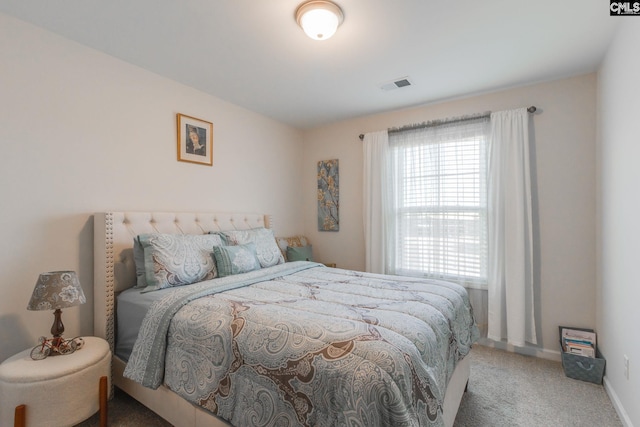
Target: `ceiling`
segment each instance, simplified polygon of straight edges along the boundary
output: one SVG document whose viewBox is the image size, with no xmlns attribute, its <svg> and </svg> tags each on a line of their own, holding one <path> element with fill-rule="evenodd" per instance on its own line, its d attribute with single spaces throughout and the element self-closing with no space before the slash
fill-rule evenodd
<svg viewBox="0 0 640 427">
<path fill-rule="evenodd" d="M 143 68 L 300 129 L 307 129 L 345 119 L 571 76 L 596 71 L 621 19 L 609 16 L 608 3 L 601 0 L 457 0 L 335 0 L 344 11 L 344 23 L 330 40 L 318 41 L 308 38 L 295 22 L 294 13 L 301 0 L 0 0 L 0 11 L 36 25 Z M 407 75 L 414 85 L 389 91 L 379 88 L 384 84 Z"/>
</svg>

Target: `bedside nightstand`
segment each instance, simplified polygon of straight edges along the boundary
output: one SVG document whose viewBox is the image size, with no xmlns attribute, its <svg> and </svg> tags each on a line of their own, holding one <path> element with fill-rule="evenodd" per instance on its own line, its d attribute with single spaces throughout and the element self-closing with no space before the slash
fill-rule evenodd
<svg viewBox="0 0 640 427">
<path fill-rule="evenodd" d="M 106 425 L 106 401 L 108 396 L 111 368 L 111 353 L 107 341 L 96 337 L 83 337 L 85 343 L 83 347 L 71 354 L 50 356 L 42 360 L 33 360 L 30 356 L 31 348 L 14 355 L 0 364 L 0 426 L 14 426 L 14 413 L 24 419 L 26 426 L 44 425 L 51 426 L 72 426 L 85 420 L 101 409 L 101 419 Z M 20 405 L 24 405 L 25 411 L 21 414 Z"/>
</svg>

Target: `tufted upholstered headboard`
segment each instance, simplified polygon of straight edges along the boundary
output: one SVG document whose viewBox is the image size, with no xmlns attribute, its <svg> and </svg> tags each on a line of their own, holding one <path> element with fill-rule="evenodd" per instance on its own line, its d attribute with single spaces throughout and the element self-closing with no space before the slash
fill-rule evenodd
<svg viewBox="0 0 640 427">
<path fill-rule="evenodd" d="M 139 234 L 148 233 L 189 234 L 203 234 L 212 231 L 240 230 L 260 227 L 271 228 L 271 217 L 265 214 L 249 213 L 181 213 L 159 212 L 107 212 L 94 214 L 94 334 L 107 340 L 113 351 L 114 345 L 115 294 L 136 284 L 135 263 L 133 257 L 133 238 Z"/>
</svg>

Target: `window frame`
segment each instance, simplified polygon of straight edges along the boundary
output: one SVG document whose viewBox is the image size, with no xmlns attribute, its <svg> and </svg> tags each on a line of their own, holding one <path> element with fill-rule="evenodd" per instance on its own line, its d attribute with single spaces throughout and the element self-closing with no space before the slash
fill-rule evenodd
<svg viewBox="0 0 640 427">
<path fill-rule="evenodd" d="M 422 139 L 420 142 L 402 143 L 401 131 L 389 135 L 389 145 L 391 149 L 391 169 L 394 192 L 392 214 L 394 241 L 389 243 L 395 246 L 394 251 L 393 270 L 396 274 L 425 277 L 455 282 L 469 288 L 487 289 L 488 267 L 488 196 L 487 191 L 488 167 L 489 117 L 479 117 L 468 121 L 460 121 L 433 126 L 424 132 L 419 129 L 409 129 L 410 134 L 407 138 Z M 445 144 L 462 146 L 462 154 L 470 154 L 469 144 L 473 145 L 476 167 L 474 179 L 477 193 L 477 201 L 475 205 L 464 201 L 460 204 L 460 197 L 454 197 L 457 203 L 443 202 L 444 195 L 447 191 L 444 181 L 442 164 L 448 160 L 441 158 Z M 419 150 L 423 149 L 438 152 L 434 163 L 437 167 L 418 178 L 413 177 L 414 181 L 435 179 L 439 204 L 425 203 L 411 205 L 403 202 L 406 174 L 401 175 L 401 153 L 410 147 Z M 439 229 L 439 237 L 432 234 L 421 238 L 434 240 L 433 245 L 422 244 L 422 249 L 407 249 L 407 239 L 421 239 L 414 233 L 406 232 L 407 222 L 402 218 L 413 214 L 433 218 L 440 215 L 439 221 L 443 224 Z M 446 245 L 453 245 L 441 231 L 447 227 L 458 228 L 457 234 L 458 244 L 462 243 L 463 252 L 446 250 Z M 416 259 L 428 252 L 427 259 L 422 261 L 422 265 L 439 257 L 439 266 L 425 269 L 419 267 L 420 261 L 406 261 L 407 253 Z M 473 217 L 475 233 L 471 239 L 466 239 L 469 233 L 459 232 L 468 230 L 469 216 Z M 468 248 L 474 245 L 478 246 L 470 257 Z M 458 172 L 457 176 L 468 175 L 468 171 Z M 450 254 L 455 252 L 455 262 L 452 263 Z M 470 269 L 477 258 L 475 270 Z M 455 126 L 463 131 L 451 130 Z M 454 169 L 465 169 L 457 165 Z M 458 265 L 457 271 L 452 265 Z"/>
</svg>

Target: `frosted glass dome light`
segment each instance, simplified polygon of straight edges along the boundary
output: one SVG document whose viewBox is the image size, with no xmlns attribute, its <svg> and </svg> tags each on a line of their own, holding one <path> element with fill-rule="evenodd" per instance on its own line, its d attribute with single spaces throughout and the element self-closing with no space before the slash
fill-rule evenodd
<svg viewBox="0 0 640 427">
<path fill-rule="evenodd" d="M 296 21 L 308 36 L 315 40 L 325 40 L 332 37 L 343 20 L 343 13 L 339 6 L 329 1 L 317 0 L 304 3 L 297 8 L 296 13 Z"/>
</svg>

